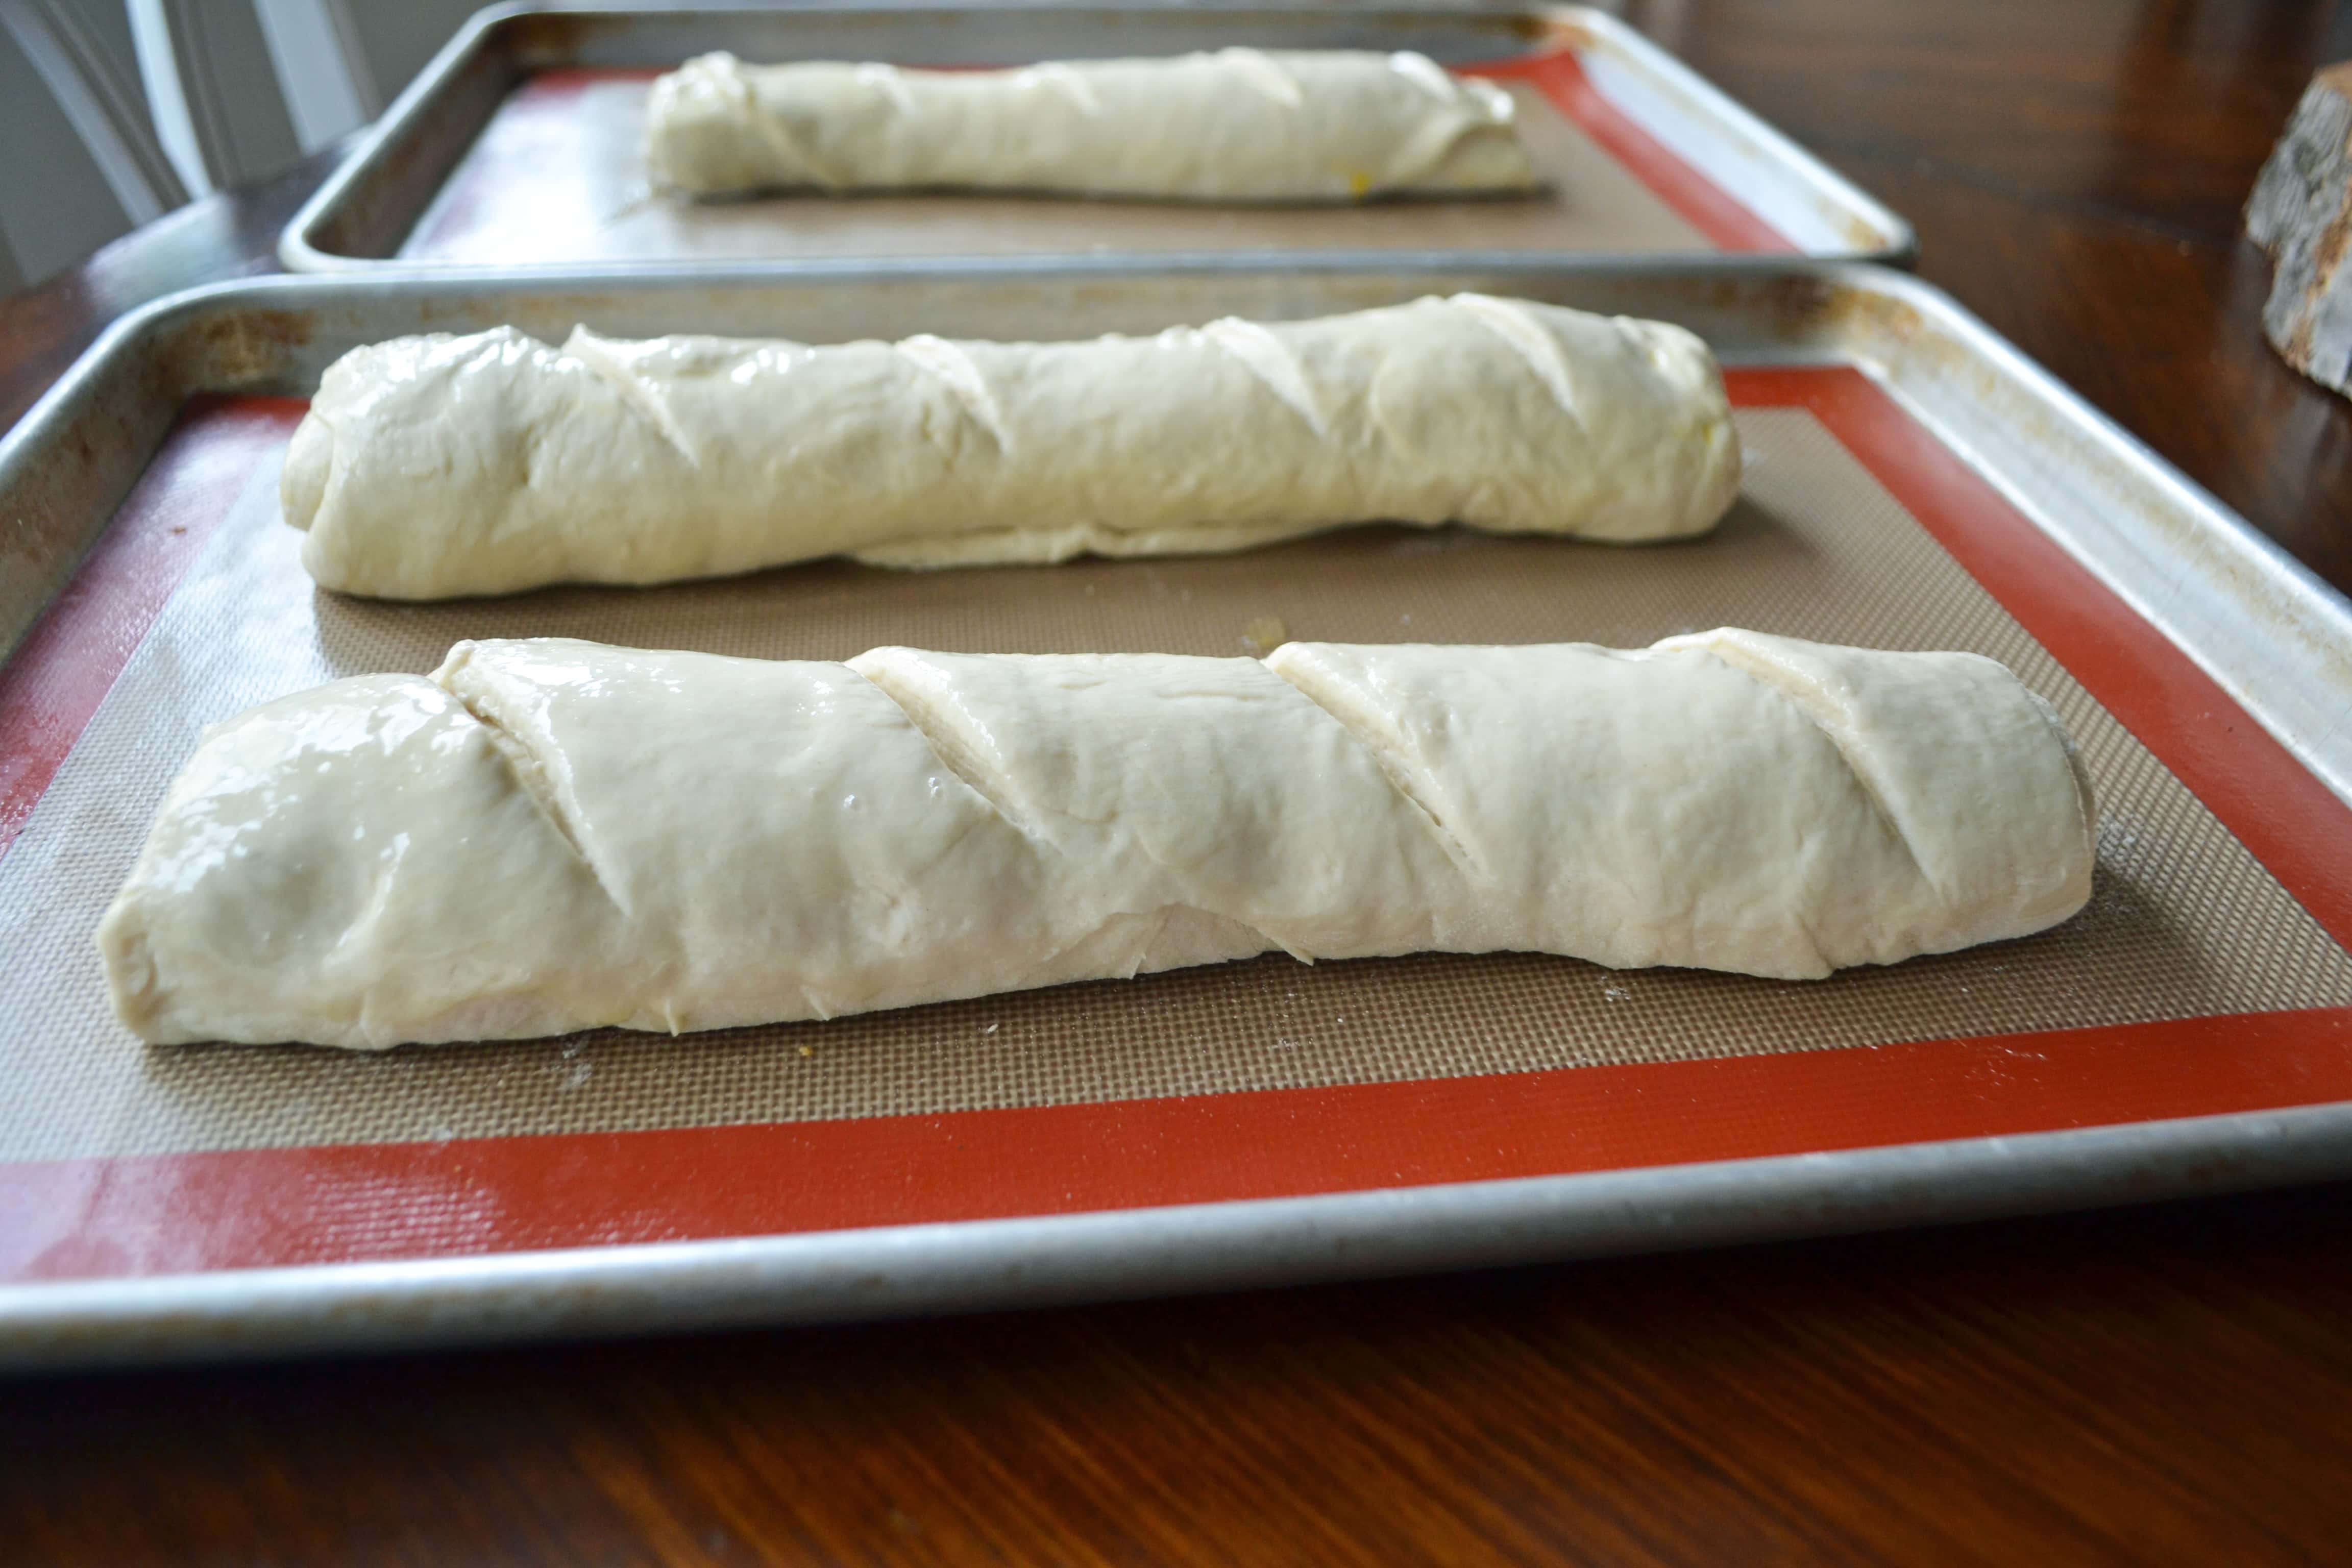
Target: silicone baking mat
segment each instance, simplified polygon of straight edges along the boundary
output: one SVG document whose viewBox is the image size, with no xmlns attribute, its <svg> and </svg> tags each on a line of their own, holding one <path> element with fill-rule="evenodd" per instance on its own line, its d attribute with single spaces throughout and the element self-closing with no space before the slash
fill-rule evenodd
<svg viewBox="0 0 2352 1568">
<path fill-rule="evenodd" d="M 402 259 L 488 266 L 583 261 L 1234 250 L 1529 249 L 1656 253 L 1794 250 L 1771 226 L 1635 124 L 1593 88 L 1570 48 L 1458 70 L 1495 78 L 1516 98 L 1523 137 L 1549 187 L 1537 197 L 1398 201 L 1316 208 L 1239 207 L 947 195 L 828 197 L 803 195 L 696 203 L 651 191 L 639 148 L 653 70 L 562 69 L 529 77 L 501 104 L 400 249 Z"/>
<path fill-rule="evenodd" d="M 354 602 L 312 589 L 275 510 L 275 468 L 300 405 L 249 398 L 193 405 L 76 581 L 0 675 L 0 1279 L 58 1279 L 750 1234 L 1310 1193 L 1859 1147 L 2352 1099 L 2352 816 L 2166 643 L 1853 370 L 1731 372 L 1748 470 L 1740 504 L 1709 540 L 1636 550 L 1370 526 L 1238 556 L 900 574 L 831 563 L 662 591 L 556 590 L 500 601 L 417 606 Z M 886 641 L 963 650 L 1149 649 L 1235 655 L 1265 639 L 1643 642 L 1718 623 L 1879 647 L 1970 648 L 2002 659 L 2058 706 L 2082 743 L 2101 799 L 2100 866 L 2091 908 L 2042 937 L 1801 984 L 1675 971 L 1618 973 L 1549 956 L 1427 957 L 1303 966 L 1285 957 L 812 1024 L 672 1038 L 622 1035 L 354 1056 L 307 1048 L 145 1048 L 112 1021 L 89 933 L 203 725 L 279 693 L 363 670 L 428 668 L 461 636 L 559 635 L 766 657 L 842 658 Z"/>
</svg>

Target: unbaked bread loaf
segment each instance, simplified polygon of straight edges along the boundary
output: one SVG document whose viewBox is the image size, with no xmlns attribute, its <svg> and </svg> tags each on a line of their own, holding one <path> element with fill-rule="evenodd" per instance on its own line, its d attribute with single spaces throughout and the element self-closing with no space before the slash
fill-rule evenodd
<svg viewBox="0 0 2352 1568">
<path fill-rule="evenodd" d="M 1167 200 L 1236 202 L 1347 202 L 1389 194 L 1527 193 L 1538 183 L 1516 132 L 1510 95 L 1487 81 L 1454 77 L 1420 53 L 1229 49 L 1171 58 L 1080 60 L 997 70 L 909 70 L 886 64 L 819 62 L 749 67 L 725 52 L 702 56 L 656 81 L 649 101 L 646 144 L 649 175 L 655 184 L 699 196 L 777 189 L 992 188 Z"/>
<path fill-rule="evenodd" d="M 1737 493 L 1740 458 L 1718 371 L 1705 344 L 1681 328 L 1476 294 L 1265 326 L 1233 319 L 1145 337 L 1044 343 L 957 342 L 932 337 L 826 346 L 690 336 L 617 342 L 581 330 L 559 351 L 513 331 L 408 338 L 355 350 L 331 366 L 287 456 L 281 491 L 287 521 L 309 531 L 302 560 L 321 585 L 367 596 L 420 599 L 504 593 L 566 580 L 635 584 L 734 574 L 842 552 L 891 566 L 934 566 L 1238 549 L 1336 525 L 1380 520 L 1628 542 L 1689 536 L 1711 528 Z"/>
<path fill-rule="evenodd" d="M 2074 913 L 2090 891 L 2094 817 L 2088 787 L 2055 715 L 2000 664 L 1969 654 L 1864 651 L 1720 630 L 1626 653 L 1595 647 L 1284 645 L 1265 660 L 1144 655 L 977 657 L 881 647 L 842 665 L 640 652 L 563 640 L 459 643 L 433 677 L 365 676 L 278 700 L 214 729 L 178 780 L 99 936 L 121 1016 L 149 1041 L 307 1041 L 353 1047 L 548 1035 L 606 1025 L 671 1032 L 846 1014 L 1286 951 L 1303 960 L 1443 951 L 1535 950 L 1622 967 L 1671 963 L 1794 979 L 2035 932 Z"/>
</svg>

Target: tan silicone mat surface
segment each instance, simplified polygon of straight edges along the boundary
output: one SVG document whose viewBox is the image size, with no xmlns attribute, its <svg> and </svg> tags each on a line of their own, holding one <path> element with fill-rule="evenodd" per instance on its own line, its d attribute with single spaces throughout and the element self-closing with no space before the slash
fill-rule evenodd
<svg viewBox="0 0 2352 1568">
<path fill-rule="evenodd" d="M 1713 539 L 1640 550 L 1370 527 L 1237 556 L 909 575 L 830 563 L 664 591 L 559 590 L 499 602 L 403 607 L 341 599 L 314 591 L 297 563 L 297 535 L 276 520 L 273 471 L 258 476 L 133 658 L 0 868 L 0 1159 L 843 1117 L 1678 1059 L 2352 1003 L 2352 962 L 2201 805 L 2085 694 L 1807 412 L 1762 409 L 1738 418 L 1752 461 L 1743 500 Z M 1342 640 L 1645 642 L 1722 623 L 1868 646 L 1968 648 L 2003 659 L 2058 706 L 2080 740 L 2101 797 L 2100 870 L 2093 906 L 2062 929 L 2022 942 L 1799 984 L 1677 971 L 1620 973 L 1542 955 L 1440 956 L 1302 966 L 1286 957 L 834 1021 L 672 1039 L 609 1033 L 551 1041 L 351 1056 L 310 1048 L 146 1048 L 112 1020 L 89 934 L 201 726 L 258 700 L 354 672 L 428 669 L 462 636 L 562 635 L 758 656 L 842 658 L 891 641 L 957 650 L 1141 650 L 1234 654 L 1276 621 L 1291 637 Z"/>
<path fill-rule="evenodd" d="M 527 82 L 496 113 L 400 249 L 404 259 L 509 265 L 603 259 L 640 260 L 1281 249 L 1540 249 L 1577 251 L 1708 252 L 1718 248 L 1528 83 L 1503 83 L 1517 100 L 1522 135 L 1550 188 L 1534 198 L 1393 202 L 1327 208 L 1223 207 L 962 195 L 822 197 L 801 195 L 703 204 L 653 194 L 639 148 L 648 81 L 621 79 L 558 89 Z"/>
</svg>

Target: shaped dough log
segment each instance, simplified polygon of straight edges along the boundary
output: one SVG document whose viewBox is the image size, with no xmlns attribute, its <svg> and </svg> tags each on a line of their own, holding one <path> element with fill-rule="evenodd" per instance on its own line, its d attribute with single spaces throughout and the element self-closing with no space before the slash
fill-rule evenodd
<svg viewBox="0 0 2352 1568">
<path fill-rule="evenodd" d="M 306 1041 L 349 1047 L 547 1035 L 605 1025 L 672 1031 L 811 1018 L 1288 951 L 1302 960 L 1444 951 L 1539 950 L 1621 967 L 1673 963 L 1796 979 L 2032 932 L 2067 918 L 2087 899 L 2093 858 L 2090 794 L 2054 714 L 1999 664 L 1969 654 L 1866 652 L 1722 630 L 1628 653 L 1587 647 L 1283 646 L 1265 661 L 1141 655 L 1008 657 L 877 649 L 844 665 L 637 652 L 563 640 L 459 643 L 434 677 L 366 676 L 278 700 L 214 729 L 176 784 L 99 937 L 121 1016 L 149 1041 Z"/>
<path fill-rule="evenodd" d="M 624 343 L 577 330 L 560 352 L 510 330 L 404 339 L 353 351 L 331 366 L 288 453 L 281 498 L 312 576 L 329 588 L 403 600 L 495 594 L 564 581 L 639 584 L 733 574 L 845 552 L 878 564 L 929 566 L 1238 549 L 1336 525 L 1378 520 L 1634 542 L 1689 535 L 1711 528 L 1737 493 L 1739 457 L 1718 372 L 1704 343 L 1677 327 L 1465 294 L 1311 321 L 1265 326 L 1231 320 L 1142 337 L 1054 343 L 954 342 L 929 337 L 827 346 L 686 336 Z"/>
<path fill-rule="evenodd" d="M 701 56 L 655 82 L 648 107 L 646 157 L 654 183 L 697 195 L 766 189 L 989 188 L 1196 201 L 1353 201 L 1389 193 L 1529 192 L 1538 181 L 1516 132 L 1510 95 L 1486 81 L 1454 77 L 1420 53 L 1274 52 L 1234 48 L 1173 58 L 1091 60 L 982 71 L 907 70 L 885 64 L 810 63 L 750 68 L 725 52 Z"/>
</svg>

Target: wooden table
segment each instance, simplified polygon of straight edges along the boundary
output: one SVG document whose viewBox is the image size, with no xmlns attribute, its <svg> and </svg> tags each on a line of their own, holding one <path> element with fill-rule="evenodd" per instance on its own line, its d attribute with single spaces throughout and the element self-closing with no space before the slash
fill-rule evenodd
<svg viewBox="0 0 2352 1568">
<path fill-rule="evenodd" d="M 0 1385 L 0 1562 L 737 1563 L 761 1562 L 2140 1563 L 2343 1562 L 2352 1551 L 2352 1186 L 1962 1229 L 1382 1284 L 873 1328 Z M 2254 172 L 2314 65 L 2352 55 L 2352 27 L 2332 6 L 2110 0 L 1649 0 L 1634 19 L 1917 224 L 1926 272 L 2339 586 L 2352 588 L 2352 409 L 2280 366 L 2255 331 L 2266 268 L 2233 235 Z M 322 170 L 313 165 L 275 187 L 179 214 L 35 295 L 0 305 L 0 420 L 11 419 L 111 314 L 160 289 L 263 269 L 277 226 Z"/>
</svg>

